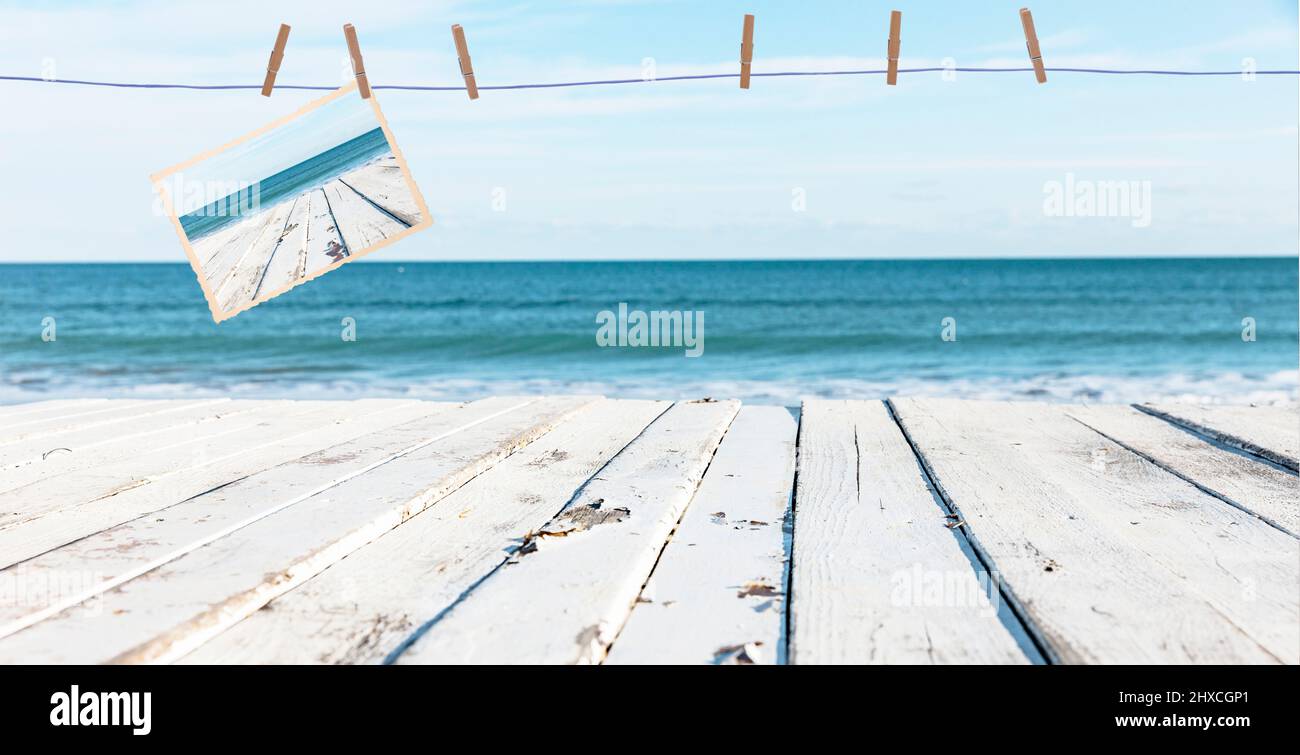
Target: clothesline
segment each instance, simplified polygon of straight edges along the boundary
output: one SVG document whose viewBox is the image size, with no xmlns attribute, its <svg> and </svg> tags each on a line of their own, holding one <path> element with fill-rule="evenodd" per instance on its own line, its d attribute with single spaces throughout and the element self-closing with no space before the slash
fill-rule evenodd
<svg viewBox="0 0 1300 755">
<path fill-rule="evenodd" d="M 479 85 L 479 90 L 519 90 L 638 84 L 739 78 L 740 74 L 720 73 L 638 78 L 542 83 Z M 118 82 L 15 76 L 0 76 L 0 81 L 9 81 L 120 88 L 201 90 L 235 90 L 262 89 L 262 84 L 220 84 L 146 83 Z M 1177 76 L 1298 76 L 1300 70 L 1214 71 L 1048 67 L 1047 72 L 1111 75 Z M 751 75 L 755 78 L 885 75 L 886 69 L 865 70 L 756 72 Z M 976 73 L 1021 73 L 1034 71 L 1032 67 L 927 67 L 923 68 L 898 69 L 900 74 L 947 72 Z M 371 85 L 374 90 L 464 92 L 465 86 L 409 85 L 380 85 Z M 338 86 L 277 84 L 275 89 L 292 90 L 333 91 Z"/>
</svg>

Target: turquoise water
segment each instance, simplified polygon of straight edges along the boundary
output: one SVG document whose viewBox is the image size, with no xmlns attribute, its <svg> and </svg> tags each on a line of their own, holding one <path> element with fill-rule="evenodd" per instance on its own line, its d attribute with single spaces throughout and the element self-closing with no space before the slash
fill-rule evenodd
<svg viewBox="0 0 1300 755">
<path fill-rule="evenodd" d="M 213 324 L 192 272 L 186 265 L 0 265 L 0 401 L 69 396 L 188 396 L 309 397 L 405 396 L 467 399 L 488 394 L 593 391 L 618 396 L 714 396 L 793 405 L 803 396 L 868 397 L 903 394 L 1050 400 L 1134 401 L 1173 397 L 1244 402 L 1297 398 L 1297 259 L 543 263 L 361 263 L 349 265 L 220 325 Z M 704 310 L 704 355 L 691 359 L 679 348 L 597 348 L 597 313 L 622 303 L 641 310 Z M 1242 342 L 1242 319 L 1255 318 L 1257 341 Z M 53 316 L 57 340 L 42 342 L 42 319 Z M 956 319 L 957 341 L 941 340 L 941 322 Z M 357 341 L 343 341 L 341 320 L 355 320 Z"/>
<path fill-rule="evenodd" d="M 249 214 L 254 214 L 330 181 L 347 172 L 391 151 L 381 127 L 375 129 L 334 147 L 294 166 L 262 179 L 256 183 L 256 192 L 250 187 L 223 198 L 179 218 L 188 238 L 192 241 L 215 232 Z"/>
</svg>

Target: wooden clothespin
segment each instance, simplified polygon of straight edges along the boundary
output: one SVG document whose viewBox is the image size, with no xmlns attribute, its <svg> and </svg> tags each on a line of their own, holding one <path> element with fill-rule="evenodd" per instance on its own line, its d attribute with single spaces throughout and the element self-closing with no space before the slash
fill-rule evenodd
<svg viewBox="0 0 1300 755">
<path fill-rule="evenodd" d="M 262 96 L 267 97 L 271 95 L 278 71 L 284 56 L 284 51 L 290 31 L 290 26 L 286 24 L 281 24 L 268 64 L 263 86 L 261 92 Z"/>
<path fill-rule="evenodd" d="M 740 60 L 741 64 L 740 87 L 744 89 L 750 89 L 751 70 L 753 55 L 753 39 L 755 18 L 754 14 L 745 14 L 744 19 Z"/>
<path fill-rule="evenodd" d="M 887 84 L 892 86 L 897 84 L 899 62 L 901 43 L 900 35 L 901 31 L 901 11 L 893 10 L 890 17 L 890 32 L 887 55 L 888 59 Z"/>
<path fill-rule="evenodd" d="M 454 42 L 461 72 L 464 79 L 469 99 L 473 100 L 478 99 L 479 95 L 471 60 L 468 50 L 464 29 L 458 24 L 451 27 Z"/>
<path fill-rule="evenodd" d="M 355 30 L 351 24 L 346 24 L 343 29 L 353 70 L 357 80 L 359 93 L 363 99 L 369 99 L 372 94 L 364 68 L 364 64 Z"/>
<path fill-rule="evenodd" d="M 1036 78 L 1039 84 L 1045 83 L 1047 79 L 1038 38 L 1031 12 L 1028 8 L 1021 8 L 1020 14 L 1026 39 L 1028 52 L 1034 68 Z"/>
</svg>

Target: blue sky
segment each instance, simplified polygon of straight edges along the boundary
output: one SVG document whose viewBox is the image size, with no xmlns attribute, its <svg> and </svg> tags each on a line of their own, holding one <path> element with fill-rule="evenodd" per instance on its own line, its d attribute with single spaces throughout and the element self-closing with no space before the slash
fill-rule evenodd
<svg viewBox="0 0 1300 755">
<path fill-rule="evenodd" d="M 485 94 L 473 104 L 460 93 L 378 92 L 379 101 L 435 217 L 435 227 L 375 256 L 385 260 L 635 258 L 1295 255 L 1297 250 L 1297 77 L 1221 78 L 1116 77 L 1058 73 L 1043 87 L 1018 74 L 903 75 L 898 88 L 886 88 L 882 76 L 756 80 L 748 92 L 731 80 Z M 480 84 L 641 76 L 644 58 L 653 58 L 658 75 L 736 71 L 742 13 L 757 14 L 755 71 L 881 68 L 890 8 L 903 10 L 902 66 L 1026 64 L 1017 9 L 1031 3 L 1048 65 L 1238 70 L 1247 56 L 1263 68 L 1297 68 L 1297 4 L 1283 0 L 1226 3 L 1089 1 L 841 2 L 587 0 L 571 2 L 235 2 L 187 4 L 125 1 L 110 4 L 0 3 L 0 72 L 121 81 L 259 83 L 279 22 L 294 25 L 279 82 L 339 85 L 349 77 L 341 25 L 357 26 L 372 83 L 455 83 L 459 79 L 448 27 L 465 25 Z M 319 94 L 111 90 L 0 81 L 7 105 L 0 126 L 5 244 L 0 261 L 184 261 L 171 225 L 156 214 L 147 176 L 291 112 Z M 1044 188 L 1065 179 L 1151 182 L 1151 224 L 1138 228 L 1127 218 L 1052 217 L 1043 212 Z"/>
</svg>

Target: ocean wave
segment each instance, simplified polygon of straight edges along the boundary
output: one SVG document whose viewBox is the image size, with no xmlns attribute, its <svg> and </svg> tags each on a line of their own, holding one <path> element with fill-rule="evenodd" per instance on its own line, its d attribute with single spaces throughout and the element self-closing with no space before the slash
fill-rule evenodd
<svg viewBox="0 0 1300 755">
<path fill-rule="evenodd" d="M 1123 404 L 1157 402 L 1273 405 L 1300 401 L 1300 370 L 1287 370 L 1264 375 L 1235 372 L 1192 374 L 1181 372 L 1153 375 L 1049 374 L 1012 378 L 903 379 L 879 380 L 824 378 L 790 380 L 682 379 L 642 376 L 605 378 L 544 379 L 456 377 L 410 381 L 376 377 L 340 378 L 307 382 L 280 380 L 232 380 L 218 383 L 156 382 L 107 386 L 102 381 L 64 381 L 51 374 L 10 375 L 0 387 L 0 402 L 9 403 L 60 398 L 95 397 L 124 398 L 185 398 L 219 396 L 256 399 L 314 399 L 405 398 L 452 401 L 473 400 L 495 395 L 601 394 L 612 398 L 683 400 L 705 397 L 736 398 L 752 404 L 796 406 L 805 399 L 879 399 L 904 396 L 1100 404 Z"/>
</svg>

